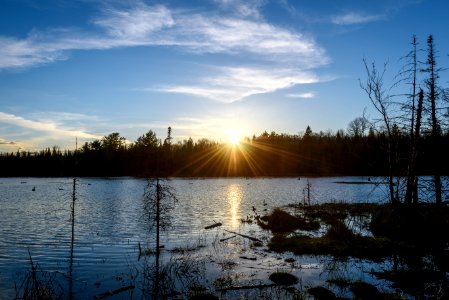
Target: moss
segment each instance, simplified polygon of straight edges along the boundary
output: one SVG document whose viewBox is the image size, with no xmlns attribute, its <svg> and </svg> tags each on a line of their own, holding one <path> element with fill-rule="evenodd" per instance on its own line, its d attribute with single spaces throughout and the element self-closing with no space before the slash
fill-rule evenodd
<svg viewBox="0 0 449 300">
<path fill-rule="evenodd" d="M 312 221 L 308 221 L 301 217 L 293 216 L 286 212 L 278 208 L 269 215 L 261 217 L 258 221 L 259 226 L 265 229 L 270 230 L 274 233 L 280 233 L 291 232 L 297 230 L 318 230 L 320 226 L 319 222 Z"/>
<path fill-rule="evenodd" d="M 449 208 L 445 206 L 425 205 L 408 206 L 404 205 L 350 204 L 324 204 L 312 206 L 299 206 L 308 224 L 314 224 L 316 229 L 317 219 L 329 225 L 327 232 L 321 237 L 312 238 L 300 235 L 287 237 L 281 234 L 297 227 L 298 218 L 279 210 L 274 211 L 271 215 L 266 217 L 267 225 L 275 234 L 269 244 L 270 249 L 278 252 L 289 251 L 299 254 L 333 255 L 337 257 L 351 256 L 376 260 L 393 254 L 419 256 L 430 254 L 434 255 L 444 269 L 449 271 L 449 256 L 444 249 L 449 242 Z M 369 227 L 374 237 L 356 235 L 344 225 L 344 220 L 349 216 L 356 216 L 365 217 L 370 220 Z"/>
<path fill-rule="evenodd" d="M 290 251 L 296 254 L 334 255 L 336 257 L 343 257 L 350 256 L 364 258 L 379 259 L 391 252 L 392 244 L 388 239 L 376 239 L 369 237 L 363 237 L 355 234 L 351 231 L 340 221 L 334 221 L 324 236 L 313 238 L 301 235 L 289 237 L 279 234 L 274 236 L 268 245 L 271 250 L 278 252 Z"/>
</svg>

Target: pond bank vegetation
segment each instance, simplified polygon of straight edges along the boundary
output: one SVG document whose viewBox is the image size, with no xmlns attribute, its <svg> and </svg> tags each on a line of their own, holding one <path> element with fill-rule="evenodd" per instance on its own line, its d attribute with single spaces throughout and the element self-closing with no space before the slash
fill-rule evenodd
<svg viewBox="0 0 449 300">
<path fill-rule="evenodd" d="M 275 209 L 271 214 L 258 218 L 258 223 L 262 228 L 271 230 L 274 235 L 269 244 L 270 249 L 276 251 L 291 251 L 297 254 L 329 254 L 339 257 L 350 256 L 364 258 L 380 258 L 395 254 L 419 255 L 432 254 L 443 254 L 449 241 L 449 208 L 445 206 L 424 204 L 411 206 L 384 204 L 355 204 L 329 203 L 311 206 L 296 205 L 289 206 L 295 208 L 297 215 L 292 215 L 280 209 Z M 327 228 L 324 234 L 314 237 L 300 233 L 295 233 L 295 230 L 306 231 L 315 231 L 323 226 Z"/>
<path fill-rule="evenodd" d="M 377 278 L 391 283 L 392 287 L 415 297 L 431 296 L 440 299 L 449 296 L 449 284 L 446 274 L 449 270 L 449 207 L 442 205 L 427 204 L 411 205 L 326 203 L 318 205 L 290 205 L 283 210 L 275 209 L 268 215 L 258 218 L 258 223 L 263 229 L 272 231 L 273 235 L 268 244 L 269 249 L 278 253 L 291 252 L 297 255 L 329 255 L 339 262 L 351 259 L 359 259 L 382 264 L 389 259 L 393 261 L 393 266 L 383 266 L 381 271 L 370 271 L 369 273 Z M 359 286 L 366 283 L 342 279 L 334 280 L 330 279 L 326 282 L 332 286 L 350 289 L 354 295 L 362 290 Z M 331 294 L 324 287 L 310 289 L 309 293 L 320 299 L 319 295 Z M 395 294 L 386 296 L 386 299 L 401 299 Z"/>
</svg>

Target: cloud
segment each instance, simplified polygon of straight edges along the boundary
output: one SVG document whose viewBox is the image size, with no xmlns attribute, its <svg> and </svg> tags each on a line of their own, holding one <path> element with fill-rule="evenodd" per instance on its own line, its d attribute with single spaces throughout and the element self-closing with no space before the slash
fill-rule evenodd
<svg viewBox="0 0 449 300">
<path fill-rule="evenodd" d="M 305 68 L 320 66 L 329 62 L 324 50 L 317 45 L 314 41 L 303 36 L 302 34 L 294 32 L 263 22 L 258 22 L 249 20 L 230 18 L 220 18 L 206 17 L 201 15 L 197 15 L 187 18 L 181 17 L 183 37 L 180 36 L 180 32 L 173 35 L 173 44 L 184 47 L 191 51 L 202 53 L 226 53 L 236 55 L 256 55 L 255 59 L 260 59 L 283 62 L 287 61 L 302 65 Z"/>
<path fill-rule="evenodd" d="M 349 12 L 332 18 L 332 23 L 339 25 L 346 25 L 361 24 L 365 23 L 374 22 L 382 19 L 386 17 L 385 16 L 381 14 L 374 15 L 370 15 L 354 12 Z"/>
<path fill-rule="evenodd" d="M 2 138 L 0 138 L 0 145 L 14 146 L 18 144 L 15 142 L 6 140 Z"/>
<path fill-rule="evenodd" d="M 215 2 L 219 4 L 221 8 L 232 11 L 240 16 L 247 17 L 253 17 L 257 18 L 261 17 L 260 12 L 260 8 L 267 2 L 263 0 L 215 0 Z"/>
<path fill-rule="evenodd" d="M 228 67 L 219 69 L 220 74 L 211 77 L 200 79 L 200 84 L 196 85 L 185 85 L 171 86 L 159 89 L 161 91 L 173 93 L 178 93 L 194 95 L 228 103 L 240 100 L 246 97 L 257 94 L 272 92 L 299 84 L 313 83 L 320 80 L 312 73 L 302 72 L 290 69 L 261 69 L 245 67 L 233 68 Z"/>
<path fill-rule="evenodd" d="M 302 98 L 307 99 L 314 98 L 316 96 L 314 92 L 303 92 L 305 93 L 291 94 L 287 94 L 286 96 L 290 98 Z"/>
<path fill-rule="evenodd" d="M 250 57 L 252 61 L 260 65 L 270 65 L 270 70 L 257 69 L 251 66 L 233 67 L 222 67 L 217 74 L 208 74 L 199 79 L 200 84 L 190 85 L 183 83 L 167 86 L 159 90 L 165 92 L 190 94 L 227 102 L 235 101 L 251 95 L 271 92 L 298 84 L 316 82 L 317 78 L 309 70 L 328 64 L 329 60 L 323 48 L 316 44 L 314 40 L 298 32 L 274 25 L 255 17 L 265 1 L 216 0 L 223 6 L 230 7 L 240 12 L 231 16 L 218 14 L 218 12 L 195 12 L 170 9 L 162 5 L 148 5 L 140 1 L 133 6 L 120 9 L 107 7 L 99 15 L 92 19 L 91 23 L 95 28 L 91 31 L 62 28 L 30 32 L 26 38 L 22 39 L 0 36 L 0 69 L 23 68 L 49 63 L 59 60 L 67 59 L 71 50 L 97 50 L 121 47 L 150 46 L 169 46 L 191 54 L 224 54 L 245 59 Z"/>
<path fill-rule="evenodd" d="M 49 134 L 53 135 L 84 138 L 93 139 L 101 138 L 101 136 L 89 133 L 79 129 L 62 128 L 56 123 L 52 121 L 35 121 L 11 114 L 0 112 L 0 122 L 5 123 L 24 128 L 30 129 L 36 131 L 45 132 Z"/>
<path fill-rule="evenodd" d="M 166 27 L 171 27 L 175 24 L 170 11 L 165 7 L 161 5 L 158 5 L 151 7 L 141 3 L 136 6 L 128 10 L 119 10 L 111 8 L 105 10 L 101 17 L 94 19 L 93 23 L 105 29 L 109 35 L 120 38 L 131 39 L 139 39 L 161 30 Z"/>
<path fill-rule="evenodd" d="M 92 20 L 92 24 L 102 30 L 82 31 L 71 28 L 61 29 L 52 29 L 45 31 L 33 31 L 24 39 L 0 36 L 0 69 L 15 68 L 21 68 L 48 63 L 67 58 L 67 52 L 73 50 L 92 50 L 139 46 L 172 46 L 196 53 L 225 53 L 234 55 L 253 54 L 268 59 L 297 61 L 310 67 L 327 63 L 328 59 L 324 51 L 312 40 L 299 33 L 284 29 L 262 21 L 250 20 L 239 17 L 224 17 L 213 12 L 205 13 L 191 13 L 183 11 L 172 11 L 167 7 L 160 5 L 151 6 L 140 3 L 133 7 L 121 10 L 110 8 L 103 10 L 101 14 Z"/>
</svg>

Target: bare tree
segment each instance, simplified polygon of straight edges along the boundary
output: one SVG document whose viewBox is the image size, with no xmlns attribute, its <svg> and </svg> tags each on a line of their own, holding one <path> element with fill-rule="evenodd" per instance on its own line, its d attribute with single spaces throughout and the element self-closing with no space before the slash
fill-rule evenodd
<svg viewBox="0 0 449 300">
<path fill-rule="evenodd" d="M 156 252 L 158 252 L 160 248 L 160 231 L 168 229 L 171 224 L 171 211 L 174 209 L 177 199 L 174 189 L 168 184 L 166 179 L 161 179 L 157 177 L 148 180 L 147 184 L 144 191 L 144 211 L 150 223 L 156 229 Z"/>
<path fill-rule="evenodd" d="M 410 142 L 409 147 L 407 171 L 407 180 L 405 197 L 404 202 L 410 204 L 413 198 L 414 203 L 418 203 L 417 185 L 418 187 L 418 179 L 416 172 L 417 149 L 416 144 L 420 134 L 419 134 L 422 111 L 422 98 L 418 99 L 421 105 L 421 109 L 419 113 L 416 107 L 417 87 L 417 73 L 418 69 L 417 48 L 418 43 L 417 40 L 416 35 L 413 35 L 411 44 L 413 49 L 404 57 L 407 60 L 404 68 L 398 73 L 400 80 L 396 83 L 404 82 L 410 86 L 410 92 L 406 95 L 408 100 L 401 106 L 405 114 L 406 126 L 409 126 L 409 136 Z M 409 121 L 411 125 L 406 125 Z"/>
<path fill-rule="evenodd" d="M 367 75 L 365 84 L 360 81 L 360 87 L 365 91 L 374 107 L 379 113 L 387 134 L 388 160 L 389 176 L 388 174 L 389 190 L 389 195 L 391 203 L 398 203 L 399 201 L 395 195 L 394 186 L 394 155 L 392 147 L 393 138 L 392 125 L 393 123 L 390 116 L 391 97 L 387 92 L 384 86 L 384 75 L 386 71 L 386 62 L 383 67 L 383 69 L 379 73 L 374 62 L 370 66 L 365 59 L 363 61 Z"/>
<path fill-rule="evenodd" d="M 158 283 L 160 274 L 159 270 L 160 264 L 160 251 L 161 247 L 160 242 L 160 231 L 168 229 L 171 225 L 171 221 L 172 217 L 171 213 L 175 206 L 177 199 L 174 189 L 169 185 L 167 183 L 165 179 L 161 179 L 157 178 L 149 179 L 144 191 L 144 211 L 150 223 L 156 229 L 156 244 L 155 273 L 156 283 Z M 159 285 L 156 284 L 154 291 L 155 300 L 159 298 Z"/>
<path fill-rule="evenodd" d="M 351 121 L 348 125 L 347 131 L 349 135 L 356 137 L 361 137 L 365 136 L 365 132 L 369 129 L 370 125 L 369 121 L 366 117 L 366 110 L 365 108 L 361 117 L 358 117 Z"/>
</svg>

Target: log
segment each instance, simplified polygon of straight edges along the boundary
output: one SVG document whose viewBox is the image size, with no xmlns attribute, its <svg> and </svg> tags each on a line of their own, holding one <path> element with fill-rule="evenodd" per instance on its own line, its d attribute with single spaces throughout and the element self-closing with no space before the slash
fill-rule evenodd
<svg viewBox="0 0 449 300">
<path fill-rule="evenodd" d="M 224 231 L 237 235 L 238 235 L 245 238 L 249 239 L 253 241 L 260 242 L 262 243 L 262 240 L 246 235 L 242 234 L 227 230 Z"/>
<path fill-rule="evenodd" d="M 220 242 L 224 242 L 225 241 L 236 237 L 236 235 L 234 235 L 229 237 L 221 239 L 220 238 Z"/>
<path fill-rule="evenodd" d="M 210 229 L 220 226 L 222 226 L 222 223 L 216 223 L 205 227 L 205 229 Z"/>
</svg>

